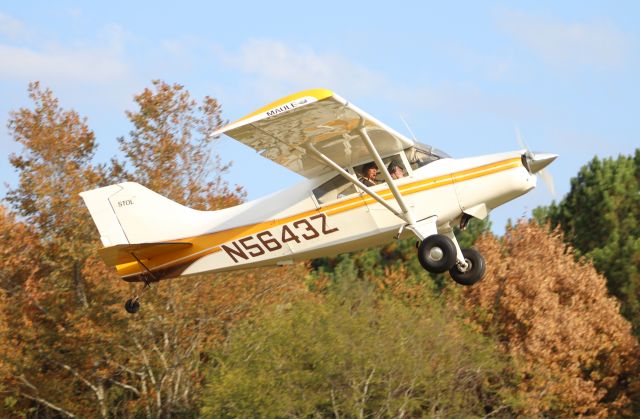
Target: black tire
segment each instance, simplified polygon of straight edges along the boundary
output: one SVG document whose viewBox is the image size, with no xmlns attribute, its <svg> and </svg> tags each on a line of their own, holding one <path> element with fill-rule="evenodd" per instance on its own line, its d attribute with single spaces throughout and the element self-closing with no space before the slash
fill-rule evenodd
<svg viewBox="0 0 640 419">
<path fill-rule="evenodd" d="M 443 273 L 450 269 L 455 265 L 456 259 L 456 248 L 452 240 L 446 236 L 438 234 L 434 234 L 424 239 L 418 248 L 418 259 L 423 268 L 429 272 L 436 273 Z M 434 258 L 432 252 L 435 249 L 440 249 L 442 256 L 439 258 Z"/>
<path fill-rule="evenodd" d="M 134 314 L 138 312 L 140 308 L 140 302 L 136 300 L 130 299 L 126 301 L 124 306 L 126 311 L 131 314 Z"/>
<path fill-rule="evenodd" d="M 474 284 L 483 278 L 486 268 L 485 262 L 483 257 L 477 250 L 469 248 L 470 249 L 463 249 L 462 253 L 465 260 L 470 265 L 468 270 L 464 272 L 459 271 L 457 265 L 454 265 L 449 271 L 450 274 L 453 280 L 459 284 L 469 286 Z"/>
</svg>

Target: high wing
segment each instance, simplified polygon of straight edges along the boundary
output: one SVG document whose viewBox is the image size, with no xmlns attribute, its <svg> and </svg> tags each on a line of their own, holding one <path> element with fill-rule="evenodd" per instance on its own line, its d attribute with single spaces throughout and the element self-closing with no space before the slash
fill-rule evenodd
<svg viewBox="0 0 640 419">
<path fill-rule="evenodd" d="M 313 178 L 333 169 L 308 151 L 310 146 L 327 157 L 337 165 L 343 167 L 355 165 L 371 159 L 371 153 L 363 142 L 358 130 L 364 127 L 379 155 L 393 154 L 414 145 L 414 141 L 397 132 L 348 102 L 330 90 L 324 89 L 313 89 L 299 92 L 276 101 L 216 131 L 213 135 L 226 134 L 259 152 L 263 156 L 307 178 Z"/>
</svg>

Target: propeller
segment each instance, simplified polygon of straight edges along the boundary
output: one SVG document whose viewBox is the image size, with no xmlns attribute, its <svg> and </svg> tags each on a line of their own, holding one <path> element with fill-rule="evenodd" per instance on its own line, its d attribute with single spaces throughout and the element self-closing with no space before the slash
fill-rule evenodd
<svg viewBox="0 0 640 419">
<path fill-rule="evenodd" d="M 532 174 L 538 174 L 546 186 L 553 198 L 556 198 L 555 191 L 554 181 L 552 176 L 545 168 L 559 156 L 557 154 L 545 153 L 535 153 L 530 150 L 521 135 L 519 128 L 516 125 L 515 129 L 516 133 L 516 138 L 520 147 L 526 150 L 523 156 L 525 160 L 525 164 L 528 171 Z"/>
</svg>

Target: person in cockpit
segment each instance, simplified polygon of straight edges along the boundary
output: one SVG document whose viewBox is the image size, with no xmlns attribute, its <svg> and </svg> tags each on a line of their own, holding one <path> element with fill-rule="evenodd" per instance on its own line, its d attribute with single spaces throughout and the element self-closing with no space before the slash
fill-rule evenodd
<svg viewBox="0 0 640 419">
<path fill-rule="evenodd" d="M 375 186 L 381 182 L 376 179 L 378 172 L 378 167 L 373 161 L 364 165 L 362 169 L 362 176 L 359 177 L 359 181 L 366 186 L 370 187 Z"/>
</svg>

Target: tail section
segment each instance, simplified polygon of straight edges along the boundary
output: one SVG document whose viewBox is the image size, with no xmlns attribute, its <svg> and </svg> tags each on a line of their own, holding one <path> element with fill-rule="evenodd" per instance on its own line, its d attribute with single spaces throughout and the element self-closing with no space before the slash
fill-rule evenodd
<svg viewBox="0 0 640 419">
<path fill-rule="evenodd" d="M 164 242 L 202 234 L 207 227 L 208 222 L 211 218 L 211 212 L 193 210 L 168 199 L 136 183 L 126 182 L 80 193 L 99 231 L 102 244 L 106 247 L 135 244 Z"/>
</svg>

